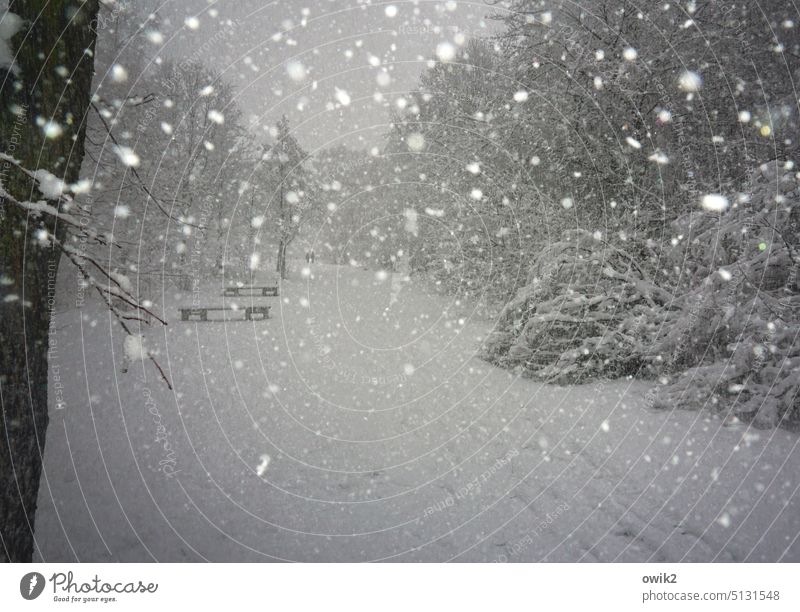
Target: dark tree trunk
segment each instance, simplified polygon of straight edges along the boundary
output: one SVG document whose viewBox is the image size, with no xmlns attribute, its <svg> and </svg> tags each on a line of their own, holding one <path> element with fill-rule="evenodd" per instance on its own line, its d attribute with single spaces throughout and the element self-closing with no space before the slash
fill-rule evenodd
<svg viewBox="0 0 800 612">
<path fill-rule="evenodd" d="M 281 237 L 279 241 L 277 260 L 276 271 L 279 275 L 281 280 L 285 280 L 287 277 L 287 271 L 286 258 L 287 244 L 285 238 Z"/>
<path fill-rule="evenodd" d="M 0 561 L 30 562 L 34 546 L 33 527 L 48 417 L 48 333 L 60 252 L 37 241 L 36 232 L 43 229 L 63 242 L 66 228 L 46 217 L 36 218 L 4 201 L 0 207 L 0 382 Z M 77 181 L 84 150 L 85 120 L 90 98 L 98 6 L 98 0 L 11 0 L 9 10 L 25 20 L 23 29 L 11 40 L 17 73 L 0 71 L 0 149 L 19 161 L 28 170 L 46 169 L 69 185 Z M 1 163 L 3 188 L 19 201 L 42 200 L 32 181 L 12 165 Z M 51 121 L 62 129 L 59 136 L 47 139 L 37 120 Z M 67 68 L 68 77 L 59 76 L 58 66 Z"/>
</svg>

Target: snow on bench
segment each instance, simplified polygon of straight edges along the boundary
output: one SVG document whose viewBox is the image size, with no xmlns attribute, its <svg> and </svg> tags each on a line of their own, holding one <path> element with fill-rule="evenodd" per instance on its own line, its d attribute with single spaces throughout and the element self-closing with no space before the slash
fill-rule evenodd
<svg viewBox="0 0 800 612">
<path fill-rule="evenodd" d="M 257 286 L 253 285 L 233 286 L 225 287 L 223 295 L 229 297 L 245 295 L 251 295 L 259 293 L 262 296 L 279 296 L 278 284 L 266 285 Z"/>
<path fill-rule="evenodd" d="M 244 319 L 238 319 L 247 321 L 256 319 L 263 320 L 270 318 L 270 306 L 248 306 L 244 308 L 240 308 L 232 305 L 232 306 L 197 307 L 193 306 L 180 308 L 181 321 L 188 321 L 195 317 L 200 321 L 209 321 L 208 312 L 231 311 L 244 313 Z M 210 319 L 213 321 L 229 321 L 237 319 L 227 319 L 223 315 L 223 319 Z"/>
</svg>

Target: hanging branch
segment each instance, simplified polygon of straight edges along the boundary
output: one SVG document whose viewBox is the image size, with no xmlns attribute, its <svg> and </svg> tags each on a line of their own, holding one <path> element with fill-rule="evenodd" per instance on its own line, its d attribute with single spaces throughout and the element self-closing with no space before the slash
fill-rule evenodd
<svg viewBox="0 0 800 612">
<path fill-rule="evenodd" d="M 46 233 L 45 239 L 67 257 L 75 266 L 86 283 L 95 289 L 109 310 L 115 317 L 126 334 L 134 336 L 125 321 L 136 321 L 151 324 L 148 319 L 124 313 L 112 303 L 114 298 L 120 300 L 140 313 L 144 313 L 166 326 L 167 322 L 141 303 L 117 278 L 94 259 L 64 243 L 49 231 L 43 229 Z M 89 241 L 101 246 L 113 246 L 123 248 L 110 237 L 99 233 L 81 224 L 75 217 L 44 201 L 32 202 L 21 202 L 6 191 L 0 182 L 0 198 L 30 215 L 39 216 L 44 215 L 78 229 Z M 7 154 L 0 152 L 0 159 L 10 163 L 39 185 L 41 177 L 21 166 L 20 162 Z M 148 353 L 148 357 L 152 362 L 169 389 L 173 388 L 163 369 L 152 354 Z M 103 286 L 89 273 L 87 262 L 101 273 L 109 282 L 107 287 Z M 62 202 L 68 205 L 74 203 L 70 195 L 62 193 L 56 201 L 57 205 Z"/>
</svg>

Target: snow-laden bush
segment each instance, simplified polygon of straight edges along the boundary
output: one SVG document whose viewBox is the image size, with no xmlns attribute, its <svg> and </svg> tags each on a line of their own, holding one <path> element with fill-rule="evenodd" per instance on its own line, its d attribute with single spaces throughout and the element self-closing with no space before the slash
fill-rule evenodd
<svg viewBox="0 0 800 612">
<path fill-rule="evenodd" d="M 601 235 L 583 230 L 570 230 L 557 242 L 546 247 L 532 265 L 532 279 L 502 311 L 495 332 L 488 338 L 483 350 L 484 358 L 497 365 L 520 368 L 526 376 L 557 383 L 586 382 L 594 378 L 620 376 L 637 373 L 644 364 L 644 358 L 649 352 L 649 341 L 658 328 L 659 318 L 672 296 L 654 284 L 640 262 L 648 260 L 650 256 L 641 248 L 629 251 L 609 242 Z"/>
<path fill-rule="evenodd" d="M 773 163 L 762 166 L 749 194 L 740 198 L 719 215 L 697 214 L 678 219 L 677 226 L 690 236 L 687 248 L 677 254 L 683 262 L 682 271 L 692 285 L 681 303 L 680 314 L 664 327 L 665 332 L 655 345 L 651 358 L 662 362 L 666 372 L 682 372 L 657 391 L 655 406 L 667 408 L 708 408 L 729 412 L 758 426 L 771 427 L 780 424 L 793 427 L 800 424 L 800 401 L 797 394 L 800 377 L 800 294 L 798 290 L 798 244 L 800 240 L 800 185 L 793 166 Z"/>
<path fill-rule="evenodd" d="M 717 410 L 764 427 L 800 427 L 800 247 L 800 177 L 792 164 L 774 163 L 761 166 L 747 193 L 734 198 L 712 196 L 710 205 L 678 218 L 665 237 L 666 248 L 652 242 L 649 249 L 632 242 L 614 245 L 587 231 L 573 230 L 565 233 L 562 240 L 545 248 L 532 265 L 532 279 L 502 311 L 496 331 L 486 340 L 483 358 L 503 367 L 517 368 L 530 377 L 557 383 L 586 382 L 597 378 L 635 374 L 639 377 L 658 377 L 660 383 L 653 398 L 655 407 Z M 659 261 L 660 282 L 651 281 L 649 262 Z"/>
</svg>

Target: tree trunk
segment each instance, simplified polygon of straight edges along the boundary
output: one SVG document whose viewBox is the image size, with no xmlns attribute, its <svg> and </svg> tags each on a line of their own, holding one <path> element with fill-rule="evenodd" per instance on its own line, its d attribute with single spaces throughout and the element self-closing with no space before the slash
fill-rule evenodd
<svg viewBox="0 0 800 612">
<path fill-rule="evenodd" d="M 281 280 L 287 279 L 286 268 L 286 252 L 287 248 L 286 231 L 286 224 L 288 223 L 286 211 L 288 206 L 285 201 L 284 186 L 285 174 L 282 164 L 279 168 L 280 187 L 279 202 L 280 236 L 279 241 L 276 265 L 276 270 Z"/>
<path fill-rule="evenodd" d="M 36 218 L 4 201 L 0 207 L 0 402 L 0 561 L 30 562 L 34 547 L 33 528 L 48 416 L 48 336 L 60 252 L 37 239 L 37 232 L 44 230 L 61 242 L 65 239 L 65 224 L 54 224 L 51 218 Z M 85 121 L 90 98 L 98 6 L 98 0 L 11 0 L 9 10 L 21 17 L 25 25 L 11 42 L 17 73 L 0 70 L 0 151 L 6 152 L 30 170 L 45 169 L 69 185 L 77 181 L 84 152 Z M 19 201 L 42 199 L 31 180 L 11 164 L 2 164 L 2 186 Z M 36 120 L 52 121 L 49 139 Z M 59 76 L 58 66 L 66 68 L 68 77 Z"/>
<path fill-rule="evenodd" d="M 280 276 L 281 281 L 287 279 L 287 271 L 286 258 L 287 244 L 285 239 L 282 235 L 279 242 L 277 258 L 276 271 Z"/>
</svg>

